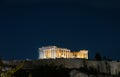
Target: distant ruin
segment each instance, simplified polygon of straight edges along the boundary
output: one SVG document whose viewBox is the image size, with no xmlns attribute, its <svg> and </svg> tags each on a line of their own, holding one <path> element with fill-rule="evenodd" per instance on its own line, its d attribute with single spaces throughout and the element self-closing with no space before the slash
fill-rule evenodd
<svg viewBox="0 0 120 77">
<path fill-rule="evenodd" d="M 88 59 L 88 50 L 72 51 L 71 53 L 70 49 L 64 48 L 59 48 L 56 46 L 48 46 L 40 48 L 39 49 L 39 59 L 48 59 L 53 58 L 51 59 L 55 58 L 53 59 L 58 58 L 79 58 Z"/>
</svg>

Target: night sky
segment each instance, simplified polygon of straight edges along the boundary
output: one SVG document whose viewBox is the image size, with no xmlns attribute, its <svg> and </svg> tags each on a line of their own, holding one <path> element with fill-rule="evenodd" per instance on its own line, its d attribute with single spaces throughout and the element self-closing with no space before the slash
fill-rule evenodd
<svg viewBox="0 0 120 77">
<path fill-rule="evenodd" d="M 94 58 L 96 52 L 100 52 L 102 56 L 106 56 L 112 59 L 120 59 L 120 4 L 119 6 L 120 2 L 119 0 L 78 0 L 80 1 L 74 0 L 1 0 L 0 3 L 0 57 L 3 59 L 27 59 L 25 58 L 32 59 L 37 59 L 38 57 L 38 48 L 44 46 L 55 45 L 59 47 L 68 48 L 72 50 L 73 51 L 77 51 L 81 49 L 87 49 L 89 52 L 89 58 Z"/>
</svg>

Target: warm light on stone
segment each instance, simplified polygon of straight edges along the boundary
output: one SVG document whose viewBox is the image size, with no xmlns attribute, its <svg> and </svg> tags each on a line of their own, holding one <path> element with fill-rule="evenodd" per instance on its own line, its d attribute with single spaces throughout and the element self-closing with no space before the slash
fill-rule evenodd
<svg viewBox="0 0 120 77">
<path fill-rule="evenodd" d="M 52 59 L 59 58 L 81 58 L 88 59 L 88 50 L 81 50 L 77 52 L 78 51 L 72 52 L 68 49 L 66 48 L 59 48 L 55 46 L 47 46 L 45 47 L 39 48 L 39 59 L 47 59 L 54 58 Z"/>
</svg>

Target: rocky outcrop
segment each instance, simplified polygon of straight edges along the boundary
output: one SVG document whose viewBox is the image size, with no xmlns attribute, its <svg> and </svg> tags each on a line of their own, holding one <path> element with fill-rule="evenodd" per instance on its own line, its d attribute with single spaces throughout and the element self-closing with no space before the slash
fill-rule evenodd
<svg viewBox="0 0 120 77">
<path fill-rule="evenodd" d="M 37 60 L 25 61 L 24 65 L 22 69 L 23 70 L 25 71 L 26 70 L 31 72 L 31 70 L 37 70 L 35 69 L 39 70 L 38 69 L 41 71 L 43 70 L 46 69 L 46 66 L 49 66 L 49 68 L 54 68 L 56 69 L 53 70 L 53 69 L 52 70 L 52 71 L 57 71 L 57 70 L 62 72 L 63 73 L 62 71 L 63 70 L 68 74 L 69 74 L 69 77 L 120 77 L 120 62 L 114 61 L 98 61 L 92 60 L 76 59 L 43 59 L 41 60 Z M 22 62 L 20 61 L 10 61 L 5 63 L 7 64 L 5 65 L 14 65 L 14 66 L 19 64 L 20 63 Z M 45 68 L 43 69 L 41 70 L 41 67 L 43 67 Z M 61 71 L 61 66 L 62 68 L 62 69 Z M 59 73 L 61 72 L 56 72 L 58 73 Z M 68 75 L 66 75 L 67 77 L 68 77 Z M 49 76 L 44 76 L 47 77 Z"/>
<path fill-rule="evenodd" d="M 117 75 L 109 75 L 105 74 L 107 75 L 103 74 L 98 74 L 100 73 L 96 74 L 89 74 L 84 72 L 84 73 L 76 70 L 72 70 L 70 73 L 70 77 L 120 77 Z"/>
<path fill-rule="evenodd" d="M 76 70 L 72 70 L 70 73 L 70 77 L 87 77 L 89 76 L 85 73 L 83 73 L 81 72 Z"/>
</svg>

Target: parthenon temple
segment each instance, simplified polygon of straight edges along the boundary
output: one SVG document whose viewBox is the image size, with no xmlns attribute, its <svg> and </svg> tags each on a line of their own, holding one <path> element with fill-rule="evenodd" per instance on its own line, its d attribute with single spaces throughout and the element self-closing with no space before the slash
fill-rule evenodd
<svg viewBox="0 0 120 77">
<path fill-rule="evenodd" d="M 88 50 L 72 51 L 70 49 L 64 48 L 59 48 L 56 46 L 47 46 L 45 47 L 39 48 L 39 57 L 37 58 L 42 59 L 49 59 L 62 58 L 79 58 L 88 59 Z"/>
</svg>

